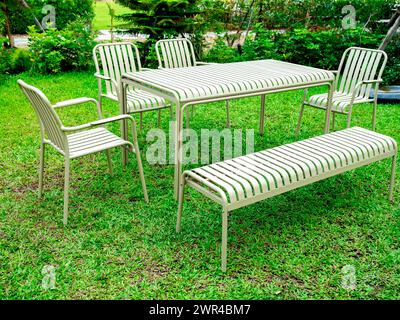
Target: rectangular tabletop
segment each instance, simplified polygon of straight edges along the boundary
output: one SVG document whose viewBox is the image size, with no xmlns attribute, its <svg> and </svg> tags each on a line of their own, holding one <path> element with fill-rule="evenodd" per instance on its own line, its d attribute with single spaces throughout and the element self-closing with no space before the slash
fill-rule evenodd
<svg viewBox="0 0 400 320">
<path fill-rule="evenodd" d="M 262 96 L 268 93 L 293 90 L 323 85 L 330 86 L 328 102 L 325 118 L 325 132 L 329 131 L 329 118 L 331 106 L 331 100 L 333 89 L 334 76 L 332 72 L 311 67 L 273 60 L 259 60 L 254 61 L 219 64 L 213 64 L 200 66 L 169 69 L 161 69 L 123 74 L 121 78 L 122 88 L 121 112 L 126 113 L 126 85 L 132 85 L 137 88 L 148 91 L 163 97 L 176 104 L 175 150 L 177 150 L 175 157 L 175 198 L 178 194 L 182 168 L 181 158 L 182 146 L 183 111 L 188 105 L 258 95 Z M 263 107 L 260 117 L 260 134 L 265 126 L 261 122 L 264 118 Z M 127 136 L 125 124 L 123 128 L 124 136 Z M 127 158 L 125 150 L 124 163 Z"/>
<path fill-rule="evenodd" d="M 278 91 L 286 89 L 308 87 L 314 85 L 329 83 L 334 80 L 334 74 L 328 71 L 281 61 L 271 60 L 254 61 L 220 64 L 213 64 L 201 66 L 170 69 L 153 70 L 123 74 L 122 82 L 131 82 L 142 89 L 158 93 L 171 100 L 185 103 L 222 97 L 231 97 L 268 91 Z"/>
</svg>

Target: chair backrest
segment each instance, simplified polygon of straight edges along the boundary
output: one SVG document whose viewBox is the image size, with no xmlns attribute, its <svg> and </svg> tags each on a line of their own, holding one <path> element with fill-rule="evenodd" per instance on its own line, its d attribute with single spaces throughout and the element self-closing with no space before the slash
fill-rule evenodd
<svg viewBox="0 0 400 320">
<path fill-rule="evenodd" d="M 160 68 L 177 68 L 195 66 L 196 64 L 196 60 L 192 43 L 188 39 L 184 38 L 178 38 L 176 39 L 169 39 L 159 40 L 156 44 L 156 52 Z"/>
<path fill-rule="evenodd" d="M 378 50 L 354 47 L 349 47 L 343 54 L 339 68 L 340 76 L 336 80 L 336 90 L 343 93 L 349 94 L 353 93 L 356 84 L 362 81 L 369 80 L 375 80 L 380 79 L 384 70 L 387 60 L 387 55 L 384 51 Z M 372 84 L 367 85 L 363 85 L 357 90 L 356 95 L 357 96 L 369 97 Z"/>
<path fill-rule="evenodd" d="M 53 146 L 61 151 L 66 152 L 68 147 L 67 141 L 65 133 L 61 129 L 62 123 L 59 117 L 55 111 L 47 97 L 38 89 L 25 83 L 24 81 L 18 80 L 17 82 L 20 87 L 22 91 L 26 96 L 30 102 L 35 111 L 38 118 L 41 130 L 41 134 L 42 140 L 45 139 L 46 134 L 48 139 L 53 145 Z"/>
<path fill-rule="evenodd" d="M 109 77 L 118 83 L 122 74 L 129 72 L 141 71 L 141 63 L 138 48 L 133 43 L 127 42 L 122 42 L 120 43 L 110 43 L 97 45 L 93 50 L 93 57 L 97 73 Z M 117 90 L 114 83 L 106 80 L 106 87 L 107 93 L 116 94 Z"/>
</svg>

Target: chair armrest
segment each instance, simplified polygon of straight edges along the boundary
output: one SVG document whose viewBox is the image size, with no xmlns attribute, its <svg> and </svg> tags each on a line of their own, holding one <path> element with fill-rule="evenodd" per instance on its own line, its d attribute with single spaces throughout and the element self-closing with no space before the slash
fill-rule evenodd
<svg viewBox="0 0 400 320">
<path fill-rule="evenodd" d="M 77 105 L 87 103 L 94 103 L 97 107 L 98 103 L 97 100 L 96 100 L 92 98 L 82 97 L 83 98 L 79 98 L 68 100 L 64 100 L 66 101 L 59 102 L 54 105 L 53 104 L 53 108 L 62 108 L 64 107 Z"/>
<path fill-rule="evenodd" d="M 119 115 L 117 116 L 111 117 L 103 119 L 102 119 L 89 123 L 93 126 L 103 125 L 104 124 L 117 121 L 123 120 L 127 119 L 126 120 L 134 121 L 133 117 L 129 115 Z"/>
<path fill-rule="evenodd" d="M 94 75 L 95 77 L 103 80 L 109 81 L 113 80 L 108 76 L 102 75 L 98 73 L 95 73 Z"/>
<path fill-rule="evenodd" d="M 209 65 L 218 64 L 216 63 L 202 62 L 198 61 L 196 62 L 196 66 L 207 65 Z"/>
<path fill-rule="evenodd" d="M 133 124 L 135 123 L 133 117 L 129 115 L 119 115 L 113 117 L 102 119 L 88 123 L 83 124 L 78 126 L 67 127 L 63 126 L 61 128 L 64 132 L 68 132 L 77 131 L 90 128 L 93 127 L 98 126 L 117 121 L 124 120 L 130 120 Z"/>
<path fill-rule="evenodd" d="M 375 80 L 368 80 L 362 81 L 362 84 L 375 84 L 383 82 L 383 79 L 377 79 Z"/>
<path fill-rule="evenodd" d="M 108 76 L 102 75 L 98 73 L 95 73 L 94 76 L 99 79 L 106 81 L 108 81 L 112 82 L 113 86 L 114 84 L 116 88 L 118 88 L 118 84 L 115 80 Z"/>
</svg>

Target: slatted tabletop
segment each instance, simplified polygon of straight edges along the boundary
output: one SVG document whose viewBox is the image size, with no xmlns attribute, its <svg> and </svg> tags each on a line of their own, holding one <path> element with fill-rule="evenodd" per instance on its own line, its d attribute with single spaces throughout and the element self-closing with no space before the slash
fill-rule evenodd
<svg viewBox="0 0 400 320">
<path fill-rule="evenodd" d="M 127 94 L 127 85 L 132 85 L 138 89 L 144 90 L 163 97 L 176 105 L 175 150 L 181 150 L 175 153 L 175 177 L 174 182 L 175 198 L 177 198 L 182 171 L 182 164 L 181 160 L 183 117 L 185 108 L 190 105 L 259 95 L 263 96 L 270 93 L 301 89 L 325 85 L 329 86 L 329 96 L 333 93 L 335 76 L 332 72 L 311 67 L 273 60 L 259 60 L 254 61 L 219 64 L 213 64 L 200 66 L 166 69 L 148 70 L 140 72 L 130 72 L 123 74 L 121 78 L 122 88 L 122 96 L 126 98 Z M 330 96 L 328 106 L 325 114 L 325 132 L 329 131 L 331 100 Z M 126 99 L 121 100 L 121 113 L 127 113 Z M 123 123 L 124 138 L 127 136 L 126 127 Z M 126 164 L 127 155 L 125 151 L 123 160 Z M 264 119 L 263 109 L 259 119 Z M 263 126 L 260 121 L 260 134 Z"/>
<path fill-rule="evenodd" d="M 285 89 L 295 88 L 332 82 L 334 79 L 334 74 L 328 71 L 306 66 L 299 65 L 281 61 L 271 60 L 258 60 L 245 62 L 221 64 L 214 64 L 202 66 L 177 68 L 173 69 L 153 70 L 123 74 L 123 81 L 132 81 L 136 84 L 139 84 L 144 89 L 156 90 L 174 100 L 178 97 L 180 102 L 187 102 L 220 97 L 230 97 L 262 91 Z"/>
</svg>

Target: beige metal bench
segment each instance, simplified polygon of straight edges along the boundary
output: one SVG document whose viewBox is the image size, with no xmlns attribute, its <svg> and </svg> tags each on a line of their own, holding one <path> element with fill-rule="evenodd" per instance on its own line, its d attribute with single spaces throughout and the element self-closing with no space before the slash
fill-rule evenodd
<svg viewBox="0 0 400 320">
<path fill-rule="evenodd" d="M 185 184 L 192 187 L 223 207 L 222 222 L 222 261 L 221 268 L 225 272 L 227 260 L 227 238 L 228 212 L 246 206 L 305 185 L 387 158 L 392 158 L 392 167 L 389 194 L 389 198 L 392 202 L 397 154 L 397 144 L 392 138 L 363 128 L 355 127 L 348 129 L 281 146 L 202 167 L 184 172 L 180 184 L 179 203 L 176 230 L 180 233 Z"/>
</svg>

